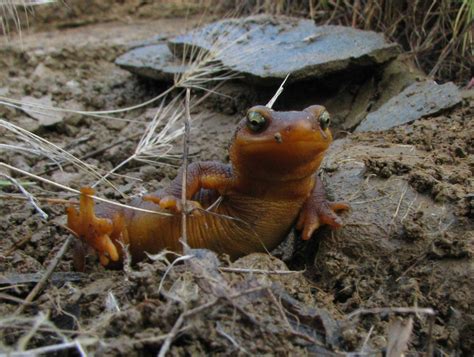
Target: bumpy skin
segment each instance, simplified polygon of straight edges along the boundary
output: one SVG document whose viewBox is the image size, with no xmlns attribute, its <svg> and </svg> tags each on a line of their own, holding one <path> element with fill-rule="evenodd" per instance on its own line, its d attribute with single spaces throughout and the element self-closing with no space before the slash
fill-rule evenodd
<svg viewBox="0 0 474 357">
<path fill-rule="evenodd" d="M 238 125 L 230 146 L 230 165 L 214 162 L 199 162 L 190 164 L 188 168 L 186 192 L 189 206 L 195 208 L 187 219 L 188 244 L 193 248 L 208 248 L 220 253 L 226 253 L 235 258 L 252 252 L 271 251 L 284 239 L 295 222 L 297 229 L 302 230 L 302 238 L 307 240 L 320 225 L 327 224 L 334 228 L 341 227 L 341 221 L 335 212 L 349 209 L 347 204 L 327 202 L 321 181 L 315 174 L 332 139 L 331 134 L 324 120 L 328 115 L 324 107 L 315 105 L 298 112 L 277 112 L 262 106 L 253 107 Z M 165 248 L 177 252 L 181 251 L 182 245 L 180 241 L 182 170 L 176 178 L 167 189 L 132 201 L 130 205 L 150 210 L 172 213 L 167 216 L 114 207 L 102 204 L 94 208 L 91 189 L 82 189 L 80 211 L 72 207 L 68 209 L 68 225 L 89 245 L 97 251 L 103 266 L 123 259 L 122 244 L 127 244 L 134 262 L 143 259 L 146 252 L 155 253 Z M 260 121 L 258 128 L 251 124 L 256 115 Z M 220 202 L 213 204 L 220 198 Z"/>
</svg>

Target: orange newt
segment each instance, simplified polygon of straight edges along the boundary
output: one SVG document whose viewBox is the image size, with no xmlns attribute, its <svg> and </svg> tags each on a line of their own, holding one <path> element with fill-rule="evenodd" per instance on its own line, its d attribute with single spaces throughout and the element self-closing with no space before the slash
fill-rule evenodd
<svg viewBox="0 0 474 357">
<path fill-rule="evenodd" d="M 189 246 L 193 248 L 207 248 L 220 253 L 226 253 L 233 259 L 252 252 L 270 251 L 280 244 L 295 223 L 298 230 L 302 231 L 302 239 L 307 240 L 320 225 L 325 224 L 337 229 L 343 223 L 336 213 L 350 208 L 347 204 L 327 201 L 321 179 L 315 174 L 333 138 L 329 129 L 330 116 L 323 106 L 313 105 L 301 111 L 278 112 L 263 106 L 252 107 L 238 124 L 229 149 L 230 165 L 212 161 L 191 163 L 188 167 L 186 193 L 188 204 L 196 208 L 209 209 L 210 213 L 199 209 L 194 210 L 187 216 L 187 234 Z M 86 243 L 96 250 L 104 266 L 121 261 L 123 257 L 122 246 L 126 244 L 134 262 L 139 261 L 145 257 L 145 252 L 153 254 L 165 249 L 182 252 L 181 233 L 181 199 L 182 169 L 167 189 L 131 201 L 130 205 L 144 209 L 172 213 L 166 216 L 103 204 L 99 204 L 95 209 L 92 197 L 93 189 L 83 188 L 79 211 L 72 207 L 68 208 L 68 225 Z M 220 196 L 220 203 L 213 205 Z"/>
</svg>

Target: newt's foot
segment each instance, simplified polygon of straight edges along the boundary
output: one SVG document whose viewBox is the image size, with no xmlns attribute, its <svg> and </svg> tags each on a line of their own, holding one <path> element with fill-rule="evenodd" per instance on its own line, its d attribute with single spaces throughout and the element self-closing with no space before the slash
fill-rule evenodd
<svg viewBox="0 0 474 357">
<path fill-rule="evenodd" d="M 183 210 L 182 200 L 171 195 L 166 195 L 161 197 L 152 195 L 145 195 L 142 200 L 152 202 L 158 205 L 163 209 L 166 209 L 174 213 L 180 214 Z M 198 210 L 203 208 L 198 201 L 188 200 L 186 202 L 188 212 L 198 212 Z"/>
<path fill-rule="evenodd" d="M 81 191 L 79 212 L 75 207 L 68 207 L 67 212 L 68 227 L 72 229 L 83 241 L 98 252 L 101 264 L 105 266 L 111 261 L 119 261 L 119 254 L 117 248 L 111 238 L 114 234 L 123 229 L 123 224 L 119 224 L 116 219 L 100 218 L 95 215 L 94 208 L 94 202 L 91 196 L 95 193 L 92 188 L 82 188 Z"/>
<path fill-rule="evenodd" d="M 316 229 L 317 229 L 322 225 L 328 225 L 334 229 L 340 228 L 342 225 L 342 220 L 337 214 L 337 213 L 349 210 L 351 205 L 343 202 L 331 202 L 324 200 L 324 201 L 315 203 L 310 201 L 304 205 L 298 219 L 296 226 L 296 230 L 303 230 L 302 235 L 302 240 L 309 240 Z"/>
</svg>

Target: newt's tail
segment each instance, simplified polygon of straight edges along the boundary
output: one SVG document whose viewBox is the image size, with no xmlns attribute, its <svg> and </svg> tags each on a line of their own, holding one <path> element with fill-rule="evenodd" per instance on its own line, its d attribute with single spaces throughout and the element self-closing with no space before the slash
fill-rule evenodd
<svg viewBox="0 0 474 357">
<path fill-rule="evenodd" d="M 95 192 L 91 187 L 81 188 L 80 204 L 79 211 L 73 206 L 67 208 L 67 225 L 72 230 L 86 243 L 94 249 L 98 254 L 102 265 L 107 266 L 111 260 L 114 262 L 120 259 L 119 251 L 114 243 L 113 238 L 117 237 L 117 232 L 119 236 L 124 226 L 123 219 L 117 214 L 112 219 L 108 218 L 101 218 L 97 217 L 94 208 L 94 201 L 92 197 Z"/>
</svg>

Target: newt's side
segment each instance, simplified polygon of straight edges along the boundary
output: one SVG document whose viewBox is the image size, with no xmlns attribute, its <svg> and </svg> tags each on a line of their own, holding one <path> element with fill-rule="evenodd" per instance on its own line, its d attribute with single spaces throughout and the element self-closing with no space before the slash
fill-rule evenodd
<svg viewBox="0 0 474 357">
<path fill-rule="evenodd" d="M 348 204 L 327 202 L 321 181 L 316 174 L 324 155 L 332 140 L 329 128 L 329 115 L 324 107 L 315 105 L 301 111 L 279 112 L 260 106 L 252 107 L 237 127 L 229 150 L 231 165 L 217 162 L 198 162 L 189 164 L 187 178 L 187 197 L 195 207 L 209 208 L 221 195 L 221 201 L 207 212 L 195 210 L 188 216 L 187 223 L 188 244 L 193 248 L 206 248 L 230 255 L 233 259 L 252 252 L 271 251 L 283 240 L 296 222 L 296 229 L 302 230 L 302 239 L 309 239 L 314 231 L 323 223 L 335 228 L 342 224 L 335 212 L 348 209 Z M 122 260 L 122 243 L 127 244 L 133 260 L 138 261 L 144 258 L 145 252 L 155 253 L 165 248 L 179 252 L 182 246 L 180 241 L 182 172 L 176 178 L 167 189 L 132 201 L 130 205 L 150 210 L 170 212 L 171 217 L 101 204 L 94 209 L 94 201 L 86 195 L 93 193 L 92 189 L 83 189 L 79 211 L 72 207 L 68 208 L 68 226 L 78 234 L 84 241 L 98 252 L 102 265 Z"/>
</svg>

